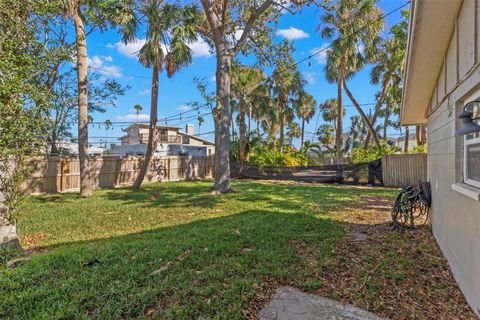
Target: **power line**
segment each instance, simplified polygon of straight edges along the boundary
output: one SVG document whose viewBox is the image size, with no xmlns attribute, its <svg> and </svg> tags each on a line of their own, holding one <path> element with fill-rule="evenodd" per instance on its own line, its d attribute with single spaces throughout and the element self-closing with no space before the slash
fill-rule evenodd
<svg viewBox="0 0 480 320">
<path fill-rule="evenodd" d="M 291 66 L 297 66 L 302 63 L 307 61 L 321 53 L 324 52 L 332 47 L 335 41 L 343 41 L 351 37 L 360 32 L 371 24 L 379 21 L 402 9 L 410 3 L 410 1 L 408 1 L 402 5 L 371 22 L 366 24 L 345 37 L 339 38 L 333 41 L 327 46 L 320 49 L 301 60 L 296 62 Z M 210 108 L 208 105 L 203 107 L 199 107 L 183 112 L 164 117 L 158 120 L 158 122 L 163 121 L 181 120 L 182 121 L 173 125 L 176 126 L 190 121 L 190 119 L 200 116 L 200 111 L 202 109 Z M 121 126 L 136 123 L 150 123 L 148 122 L 137 122 L 118 121 L 114 122 L 111 122 L 111 126 Z M 272 76 L 262 80 L 257 83 L 248 86 L 242 91 L 246 91 L 251 88 L 260 85 Z M 119 72 L 123 75 L 131 77 L 151 79 L 151 77 L 139 75 L 135 75 Z M 183 118 L 182 115 L 196 111 L 199 113 L 198 115 Z M 320 113 L 318 114 L 316 123 L 312 138 L 313 140 L 317 130 Z M 112 71 L 98 67 L 89 67 L 95 69 L 112 74 Z M 91 125 L 105 125 L 105 123 L 97 122 L 92 122 Z M 360 106 L 375 105 L 377 103 L 366 103 L 364 104 L 359 104 Z M 342 107 L 355 107 L 355 105 L 345 105 Z M 203 116 L 213 114 L 210 112 L 202 115 Z"/>
<path fill-rule="evenodd" d="M 370 25 L 370 24 L 375 23 L 387 17 L 400 10 L 409 4 L 410 4 L 410 0 L 409 1 L 387 13 L 381 16 L 375 20 L 371 22 L 366 24 L 345 37 L 339 38 L 333 41 L 327 46 L 320 49 L 301 60 L 296 62 L 291 66 L 296 66 L 304 62 L 309 61 L 314 57 L 327 50 L 330 49 L 335 41 L 343 41 L 351 37 L 360 32 Z M 198 107 L 191 110 L 174 114 L 165 118 L 167 120 L 172 120 L 173 117 L 180 116 L 184 114 L 188 113 L 202 109 L 209 108 L 209 106 L 205 106 L 201 108 Z M 245 87 L 243 91 L 247 91 L 249 89 L 257 86 L 261 84 L 267 80 L 269 77 L 249 86 Z M 344 105 L 344 107 L 354 107 L 354 105 Z M 131 75 L 129 76 L 135 77 L 135 75 Z M 144 77 L 146 76 L 137 76 L 140 77 Z M 150 77 L 145 77 L 149 79 Z M 367 105 L 366 103 L 362 105 Z"/>
</svg>

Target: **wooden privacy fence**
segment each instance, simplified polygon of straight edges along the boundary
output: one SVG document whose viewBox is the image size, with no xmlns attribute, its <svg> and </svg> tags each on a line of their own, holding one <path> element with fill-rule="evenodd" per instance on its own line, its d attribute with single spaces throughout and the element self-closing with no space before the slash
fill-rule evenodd
<svg viewBox="0 0 480 320">
<path fill-rule="evenodd" d="M 382 167 L 383 181 L 385 186 L 403 187 L 408 185 L 413 186 L 417 185 L 421 182 L 427 181 L 427 154 L 393 154 L 391 155 L 386 155 L 382 156 Z"/>
<path fill-rule="evenodd" d="M 65 192 L 79 190 L 80 180 L 79 159 L 75 157 L 38 157 L 28 160 L 28 166 L 33 170 L 22 189 L 28 194 L 48 193 Z M 205 157 L 171 156 L 152 158 L 149 168 L 145 177 L 145 182 L 187 180 L 213 177 L 214 160 L 213 156 Z M 90 162 L 95 188 L 125 186 L 132 185 L 140 170 L 143 157 L 134 156 L 120 157 L 106 156 L 102 157 L 92 157 Z"/>
</svg>

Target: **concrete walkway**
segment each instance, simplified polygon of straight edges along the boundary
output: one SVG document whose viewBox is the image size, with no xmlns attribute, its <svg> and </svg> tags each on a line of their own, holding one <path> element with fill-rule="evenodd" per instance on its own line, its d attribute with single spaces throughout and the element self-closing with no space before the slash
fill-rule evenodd
<svg viewBox="0 0 480 320">
<path fill-rule="evenodd" d="M 381 320 L 383 319 L 369 312 L 353 306 L 344 304 L 336 301 L 305 293 L 291 287 L 279 287 L 274 296 L 267 306 L 260 311 L 260 320 L 351 320 Z"/>
</svg>

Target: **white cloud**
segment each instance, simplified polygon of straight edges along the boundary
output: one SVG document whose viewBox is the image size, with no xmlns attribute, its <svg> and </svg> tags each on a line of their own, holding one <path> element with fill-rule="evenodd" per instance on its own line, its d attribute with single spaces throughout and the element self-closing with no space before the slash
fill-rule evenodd
<svg viewBox="0 0 480 320">
<path fill-rule="evenodd" d="M 150 90 L 149 89 L 146 89 L 141 91 L 140 90 L 139 95 L 146 95 L 150 93 Z"/>
<path fill-rule="evenodd" d="M 138 121 L 149 121 L 150 117 L 148 114 L 139 114 L 137 119 L 137 114 L 126 114 L 128 115 L 123 115 L 117 116 L 117 120 L 124 121 L 137 121 L 138 118 Z"/>
<path fill-rule="evenodd" d="M 327 48 L 329 44 L 324 44 L 319 47 L 315 48 L 314 48 L 310 50 L 310 54 L 314 54 L 317 53 L 313 58 L 318 62 L 316 63 L 322 64 L 322 65 L 326 63 L 327 53 L 328 55 L 328 49 L 325 48 Z"/>
<path fill-rule="evenodd" d="M 199 39 L 199 40 L 189 44 L 188 45 L 192 51 L 192 56 L 195 57 L 208 57 L 212 55 L 211 49 L 207 42 L 206 43 L 203 39 Z"/>
<path fill-rule="evenodd" d="M 276 33 L 277 35 L 282 36 L 285 38 L 289 40 L 297 40 L 307 38 L 310 36 L 308 33 L 300 29 L 298 29 L 294 27 L 291 27 L 287 29 L 279 29 Z"/>
<path fill-rule="evenodd" d="M 316 83 L 316 78 L 318 75 L 318 73 L 316 72 L 303 72 L 302 74 L 304 79 L 307 83 L 308 84 L 312 84 Z"/>
<path fill-rule="evenodd" d="M 88 57 L 88 66 L 94 70 L 96 72 L 105 76 L 113 77 L 116 78 L 120 78 L 123 76 L 121 68 L 117 66 L 109 64 L 106 63 L 110 62 L 114 61 L 113 60 L 111 56 L 104 56 L 94 55 L 92 58 Z"/>
<path fill-rule="evenodd" d="M 108 44 L 107 47 L 109 48 L 113 48 L 115 49 L 123 55 L 127 57 L 134 58 L 136 58 L 138 52 L 142 47 L 145 44 L 146 40 L 144 39 L 136 39 L 136 40 L 127 44 L 124 43 L 120 41 L 113 44 Z"/>
<path fill-rule="evenodd" d="M 182 105 L 176 108 L 178 111 L 185 112 L 191 110 L 191 107 L 186 105 Z"/>
<path fill-rule="evenodd" d="M 216 75 L 214 74 L 210 79 L 210 81 L 215 82 L 216 80 Z"/>
</svg>

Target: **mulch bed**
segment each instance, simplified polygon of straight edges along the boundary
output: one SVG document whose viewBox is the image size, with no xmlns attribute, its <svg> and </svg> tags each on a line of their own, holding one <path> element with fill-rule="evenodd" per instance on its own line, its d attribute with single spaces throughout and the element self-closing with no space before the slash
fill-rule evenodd
<svg viewBox="0 0 480 320">
<path fill-rule="evenodd" d="M 347 236 L 338 246 L 334 257 L 326 260 L 319 257 L 316 249 L 301 241 L 293 243 L 299 255 L 303 257 L 308 268 L 314 268 L 314 274 L 323 282 L 321 288 L 313 292 L 321 296 L 354 305 L 390 319 L 478 319 L 466 302 L 454 279 L 447 262 L 436 243 L 429 227 L 420 227 L 400 233 L 393 231 L 390 222 L 391 198 L 375 197 L 365 197 L 359 202 L 345 209 L 337 219 L 346 222 Z M 283 285 L 296 285 L 279 279 L 265 278 L 263 284 L 254 289 L 255 297 L 244 310 L 245 318 L 250 319 L 257 319 L 259 310 L 268 303 L 276 288 Z"/>
</svg>

